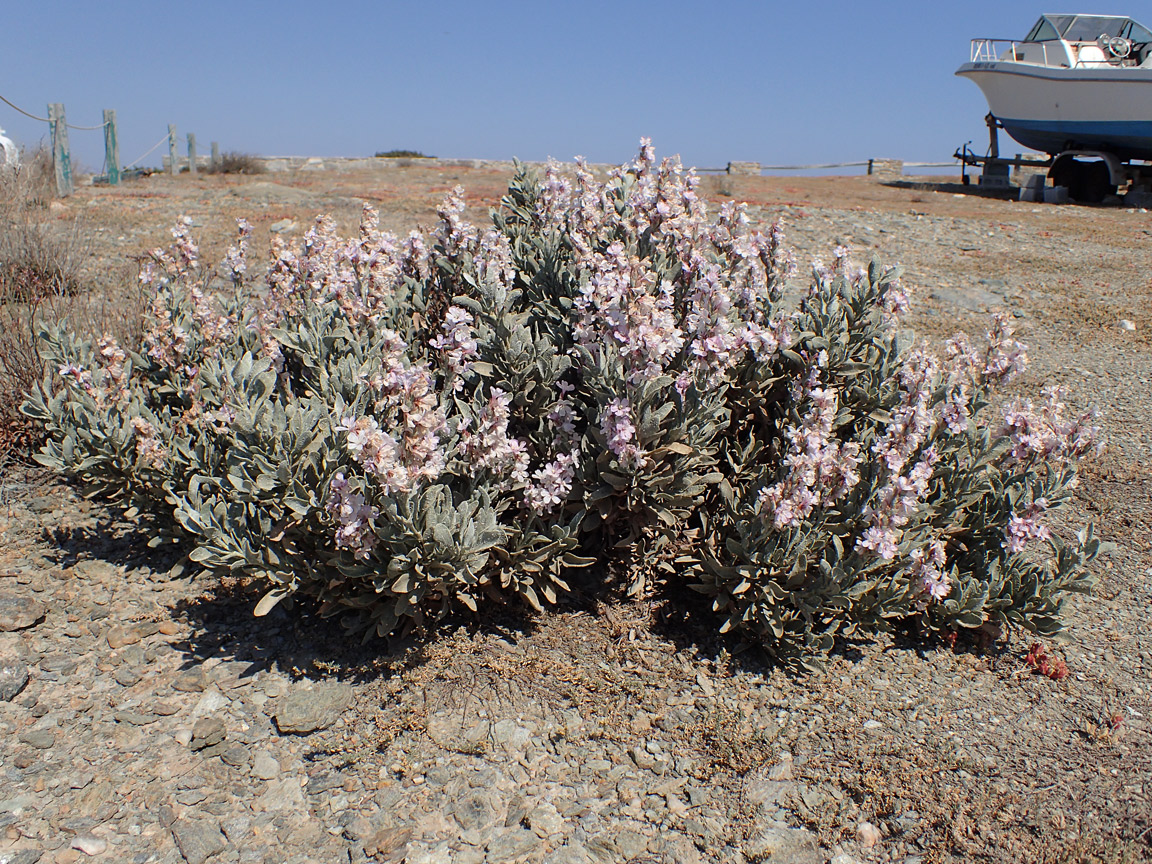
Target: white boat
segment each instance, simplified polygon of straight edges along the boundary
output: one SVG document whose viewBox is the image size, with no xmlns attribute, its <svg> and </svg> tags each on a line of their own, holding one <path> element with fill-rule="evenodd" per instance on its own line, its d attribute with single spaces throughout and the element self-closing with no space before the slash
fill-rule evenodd
<svg viewBox="0 0 1152 864">
<path fill-rule="evenodd" d="M 1055 155 L 1072 151 L 1101 151 L 1122 160 L 1152 160 L 1152 32 L 1128 17 L 1092 15 L 1043 15 L 1023 40 L 973 39 L 970 62 L 963 64 L 955 74 L 972 80 L 982 89 L 992 113 L 1009 135 L 1025 147 Z"/>
</svg>

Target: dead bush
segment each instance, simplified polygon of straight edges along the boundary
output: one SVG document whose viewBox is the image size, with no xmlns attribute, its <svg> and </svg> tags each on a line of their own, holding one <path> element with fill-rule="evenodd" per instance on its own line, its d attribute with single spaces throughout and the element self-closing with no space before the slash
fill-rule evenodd
<svg viewBox="0 0 1152 864">
<path fill-rule="evenodd" d="M 141 307 L 136 296 L 111 295 L 108 289 L 97 291 L 83 281 L 80 269 L 89 246 L 85 225 L 79 220 L 60 225 L 52 219 L 50 205 L 54 197 L 54 178 L 50 154 L 42 148 L 26 156 L 18 171 L 0 171 L 0 465 L 24 459 L 38 443 L 37 433 L 18 410 L 32 386 L 42 379 L 44 370 L 35 339 L 40 327 L 66 318 L 77 331 L 97 335 L 110 331 L 125 345 L 138 345 Z"/>
<path fill-rule="evenodd" d="M 243 174 L 248 175 L 265 173 L 266 169 L 262 161 L 257 157 L 250 154 L 235 152 L 226 152 L 221 154 L 220 161 L 214 168 L 210 168 L 208 173 L 221 174 Z"/>
</svg>

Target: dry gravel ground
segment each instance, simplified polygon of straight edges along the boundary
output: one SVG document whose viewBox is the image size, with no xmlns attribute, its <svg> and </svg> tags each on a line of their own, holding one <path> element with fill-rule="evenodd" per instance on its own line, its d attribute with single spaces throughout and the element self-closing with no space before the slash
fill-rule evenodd
<svg viewBox="0 0 1152 864">
<path fill-rule="evenodd" d="M 992 308 L 1011 311 L 1034 361 L 1016 393 L 1062 383 L 1073 406 L 1099 405 L 1109 448 L 1087 467 L 1065 532 L 1090 519 L 1118 549 L 1097 566 L 1098 592 L 1069 604 L 1070 642 L 1047 647 L 1066 660 L 1071 675 L 1059 682 L 1032 673 L 1024 659 L 1032 640 L 1018 633 L 995 645 L 926 646 L 905 633 L 843 645 L 822 674 L 792 678 L 715 635 L 715 624 L 674 587 L 641 603 L 575 601 L 531 620 L 509 613 L 478 628 L 463 622 L 420 644 L 347 645 L 338 627 L 315 618 L 305 603 L 253 620 L 254 588 L 168 572 L 175 559 L 148 552 L 138 527 L 41 475 L 9 468 L 0 499 L 0 863 L 126 861 L 139 862 L 712 862 L 1132 862 L 1152 859 L 1152 542 L 1151 418 L 1152 216 L 1118 207 L 1055 207 L 984 198 L 930 185 L 881 186 L 862 178 L 723 178 L 704 181 L 710 198 L 748 200 L 755 219 L 781 218 L 803 261 L 843 242 L 855 256 L 902 263 L 917 294 L 910 325 L 931 341 L 961 329 L 980 334 Z M 180 212 L 195 219 L 210 259 L 224 252 L 234 216 L 247 216 L 264 237 L 271 226 L 299 235 L 319 212 L 330 212 L 350 231 L 365 199 L 379 207 L 389 229 L 429 225 L 441 194 L 460 182 L 478 211 L 497 200 L 508 177 L 500 171 L 420 165 L 368 173 L 142 179 L 115 189 L 87 187 L 51 210 L 61 222 L 80 214 L 95 238 L 88 277 L 112 283 L 131 271 L 128 256 L 159 243 Z"/>
</svg>

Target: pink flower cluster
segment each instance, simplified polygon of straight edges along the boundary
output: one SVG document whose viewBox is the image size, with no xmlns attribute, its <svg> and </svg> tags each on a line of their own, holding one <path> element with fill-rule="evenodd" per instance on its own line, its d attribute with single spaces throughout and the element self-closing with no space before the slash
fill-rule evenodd
<svg viewBox="0 0 1152 864">
<path fill-rule="evenodd" d="M 1033 540 L 1048 540 L 1051 536 L 1049 529 L 1039 521 L 1039 516 L 1048 509 L 1048 501 L 1042 497 L 1038 497 L 1019 514 L 1013 512 L 1005 532 L 1006 541 L 1005 545 L 1010 552 L 1017 553 L 1022 552 L 1029 542 Z"/>
<path fill-rule="evenodd" d="M 462 389 L 465 377 L 469 372 L 471 359 L 477 356 L 478 348 L 473 329 L 473 316 L 463 308 L 453 305 L 448 309 L 441 327 L 441 333 L 436 336 L 431 343 L 431 347 L 441 352 L 442 362 L 448 374 L 450 385 L 455 392 Z"/>
<path fill-rule="evenodd" d="M 1045 400 L 1037 407 L 1030 399 L 1016 399 L 1006 408 L 1000 434 L 1011 439 L 1010 459 L 1014 462 L 1024 463 L 1036 460 L 1048 460 L 1067 463 L 1098 448 L 1099 429 L 1092 424 L 1099 414 L 1093 409 L 1071 418 L 1066 418 L 1062 390 L 1056 386 L 1044 389 Z"/>
<path fill-rule="evenodd" d="M 758 496 L 758 509 L 766 515 L 771 515 L 776 528 L 799 526 L 817 508 L 831 505 L 848 493 L 861 480 L 857 470 L 860 462 L 859 447 L 855 442 L 843 443 L 833 437 L 833 426 L 838 410 L 838 396 L 835 390 L 817 388 L 808 393 L 812 406 L 798 427 L 790 427 L 787 432 L 791 444 L 785 460 L 789 472 L 783 480 L 761 490 Z"/>
<path fill-rule="evenodd" d="M 537 515 L 544 515 L 552 512 L 564 503 L 571 492 L 576 470 L 578 451 L 574 450 L 570 452 L 558 454 L 555 459 L 534 472 L 524 491 L 524 504 Z"/>
<path fill-rule="evenodd" d="M 918 451 L 932 430 L 935 420 L 931 407 L 931 399 L 939 371 L 939 363 L 935 357 L 921 350 L 917 349 L 909 352 L 898 373 L 898 382 L 902 401 L 892 412 L 892 421 L 886 430 L 885 435 L 874 444 L 872 450 L 884 463 L 889 472 L 900 473 L 911 456 Z"/>
<path fill-rule="evenodd" d="M 914 549 L 910 554 L 911 564 L 909 569 L 911 578 L 917 583 L 918 587 L 934 600 L 942 600 L 950 594 L 951 586 L 950 580 L 944 569 L 946 562 L 946 553 L 945 544 L 939 540 L 934 540 L 925 548 Z"/>
<path fill-rule="evenodd" d="M 379 515 L 377 509 L 367 504 L 363 494 L 350 492 L 348 483 L 343 473 L 337 473 L 330 482 L 330 495 L 325 508 L 336 518 L 335 540 L 337 548 L 352 550 L 358 560 L 367 560 L 378 543 L 372 522 Z"/>
<path fill-rule="evenodd" d="M 476 428 L 472 428 L 471 418 L 464 418 L 458 427 L 461 453 L 468 459 L 475 476 L 487 471 L 502 481 L 501 488 L 508 489 L 521 486 L 527 482 L 529 459 L 525 442 L 508 435 L 511 399 L 506 393 L 498 388 L 492 388 L 488 401 L 481 409 L 475 422 Z"/>
<path fill-rule="evenodd" d="M 230 247 L 224 260 L 224 265 L 235 285 L 240 285 L 244 280 L 248 269 L 247 256 L 249 241 L 253 231 L 252 225 L 245 219 L 240 218 L 236 220 L 238 234 L 237 245 Z"/>
<path fill-rule="evenodd" d="M 423 482 L 436 479 L 445 468 L 446 459 L 440 440 L 447 427 L 446 418 L 440 405 L 433 375 L 425 363 L 409 366 L 404 363 L 405 342 L 393 331 L 383 331 L 385 347 L 380 371 L 367 380 L 376 395 L 375 411 L 388 422 L 389 428 L 398 430 L 399 439 L 381 429 L 376 417 L 346 418 L 340 427 L 348 432 L 346 444 L 354 459 L 372 473 L 388 493 L 410 492 Z"/>
<path fill-rule="evenodd" d="M 158 432 L 155 426 L 141 417 L 137 416 L 131 419 L 131 425 L 136 437 L 135 444 L 137 459 L 146 466 L 156 469 L 162 469 L 168 454 L 166 449 L 160 440 Z"/>
<path fill-rule="evenodd" d="M 857 550 L 870 550 L 883 560 L 890 561 L 896 558 L 903 528 L 910 520 L 920 503 L 927 495 L 934 465 L 940 458 L 934 447 L 929 447 L 923 453 L 920 459 L 906 475 L 894 474 L 880 492 L 876 504 L 867 506 L 861 514 L 871 523 L 856 545 Z"/>
<path fill-rule="evenodd" d="M 615 398 L 610 400 L 601 412 L 599 419 L 601 431 L 607 441 L 608 448 L 616 457 L 621 467 L 627 470 L 636 471 L 644 469 L 649 463 L 649 458 L 636 441 L 637 431 L 632 418 L 632 410 L 629 400 L 625 398 Z"/>
</svg>

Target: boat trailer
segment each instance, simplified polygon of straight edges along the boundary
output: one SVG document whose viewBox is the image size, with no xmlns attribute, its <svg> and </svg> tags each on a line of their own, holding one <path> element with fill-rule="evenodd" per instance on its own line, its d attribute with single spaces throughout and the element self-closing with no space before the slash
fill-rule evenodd
<svg viewBox="0 0 1152 864">
<path fill-rule="evenodd" d="M 1122 187 L 1127 187 L 1125 204 L 1146 207 L 1152 202 L 1152 163 L 1121 160 L 1116 154 L 1107 151 L 1070 148 L 1047 158 L 1018 154 L 1013 158 L 1000 156 L 998 132 L 1004 126 L 990 113 L 984 118 L 989 131 L 988 154 L 981 156 L 971 150 L 969 141 L 954 153 L 954 158 L 961 162 L 961 180 L 964 185 L 970 185 L 967 168 L 980 168 L 978 183 L 981 187 L 1007 189 L 1012 188 L 1011 169 L 1033 169 L 1030 173 L 1033 178 L 1043 176 L 1052 180 L 1053 188 L 1066 188 L 1068 197 L 1081 203 L 1099 203 L 1110 195 L 1116 195 Z M 1022 186 L 1021 197 L 1026 200 L 1045 200 L 1045 184 L 1031 180 Z M 1025 189 L 1031 190 L 1033 198 L 1025 199 Z"/>
</svg>

